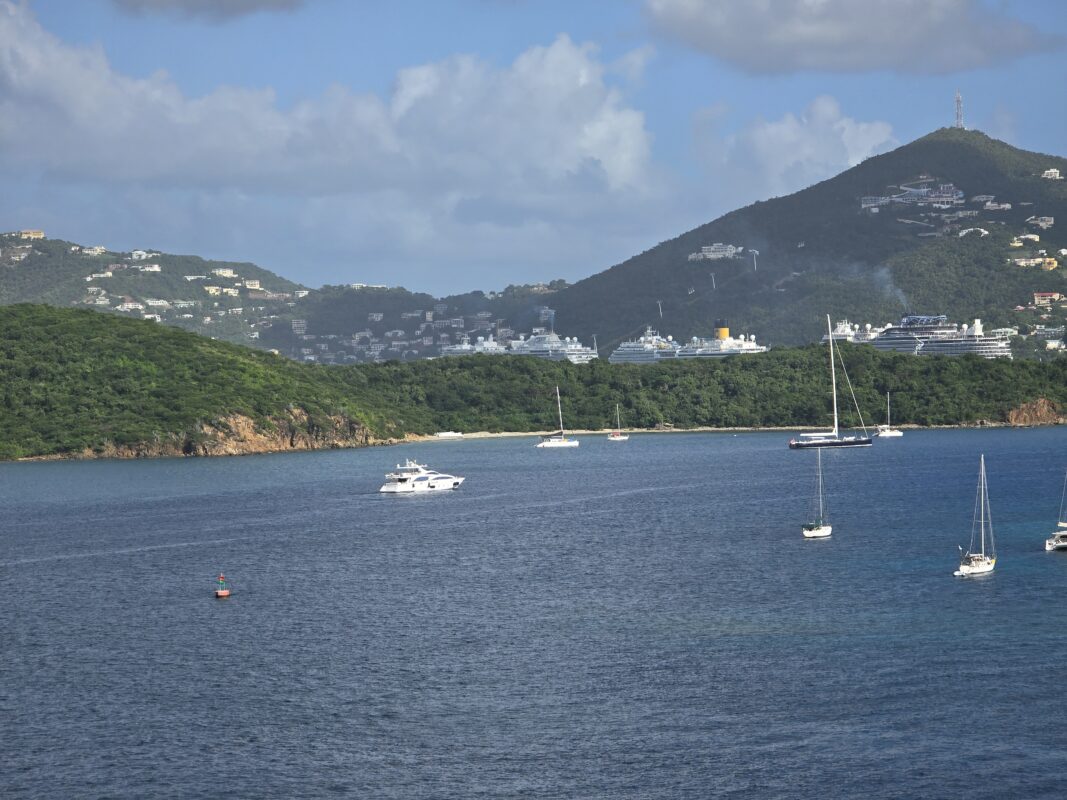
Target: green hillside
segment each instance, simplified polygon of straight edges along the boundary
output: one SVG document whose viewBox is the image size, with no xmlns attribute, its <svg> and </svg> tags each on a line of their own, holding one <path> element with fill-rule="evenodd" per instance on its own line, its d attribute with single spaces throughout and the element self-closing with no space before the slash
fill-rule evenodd
<svg viewBox="0 0 1067 800">
<path fill-rule="evenodd" d="M 608 345 L 638 333 L 646 323 L 679 337 L 709 333 L 716 318 L 728 318 L 734 331 L 755 334 L 770 343 L 803 343 L 819 336 L 825 315 L 877 324 L 894 321 L 907 309 L 914 313 L 945 313 L 958 322 L 977 316 L 994 323 L 1009 321 L 1012 307 L 1028 303 L 1032 291 L 1067 291 L 1064 269 L 1048 272 L 1009 265 L 1009 242 L 1015 234 L 1037 232 L 1050 255 L 1067 245 L 1067 182 L 1042 179 L 1041 172 L 1054 166 L 1067 175 L 1067 159 L 1019 150 L 975 131 L 943 129 L 792 195 L 753 204 L 686 233 L 563 290 L 552 299 L 559 328 L 586 338 L 595 333 Z M 898 194 L 902 185 L 925 177 L 932 187 L 950 182 L 965 194 L 966 203 L 949 210 L 893 203 L 874 212 L 860 210 L 862 196 Z M 741 258 L 691 261 L 687 257 L 716 241 L 746 247 Z M 987 211 L 977 195 L 990 195 L 1013 206 L 1010 210 Z M 1051 216 L 1058 221 L 1050 230 L 1039 230 L 1025 221 L 1031 216 Z M 959 210 L 977 213 L 955 221 L 940 218 Z M 984 228 L 990 235 L 958 235 L 971 226 Z M 758 250 L 755 269 L 749 249 Z"/>
<path fill-rule="evenodd" d="M 286 449 L 285 437 L 308 437 L 322 447 L 366 442 L 360 431 L 378 439 L 445 430 L 531 431 L 555 426 L 554 386 L 560 386 L 568 428 L 607 428 L 619 402 L 625 426 L 812 426 L 829 424 L 830 407 L 825 348 L 779 348 L 764 356 L 643 366 L 594 363 L 584 366 L 515 357 L 472 357 L 341 367 L 303 364 L 152 323 L 85 311 L 18 305 L 0 309 L 0 457 L 105 453 L 114 445 L 128 448 L 126 453 L 163 454 L 255 451 L 226 449 L 227 442 L 238 439 L 240 418 L 249 420 L 263 436 L 275 435 L 275 449 Z M 868 347 L 843 347 L 845 362 L 867 422 L 880 422 L 885 392 L 893 392 L 895 423 L 947 424 L 1005 420 L 1009 411 L 1042 398 L 1067 409 L 1067 360 L 1044 363 L 882 354 Z"/>
</svg>

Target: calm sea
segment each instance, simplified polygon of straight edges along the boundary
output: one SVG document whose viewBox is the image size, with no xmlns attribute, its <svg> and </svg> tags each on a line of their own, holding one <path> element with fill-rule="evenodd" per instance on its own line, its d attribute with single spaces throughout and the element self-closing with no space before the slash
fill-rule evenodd
<svg viewBox="0 0 1067 800">
<path fill-rule="evenodd" d="M 538 451 L 530 438 L 442 442 L 388 448 L 229 459 L 0 464 L 0 796 L 7 798 L 271 798 L 348 796 L 373 798 L 1067 797 L 1067 554 L 1044 553 L 1043 540 L 1055 526 L 1067 460 L 1066 429 L 913 432 L 862 450 L 825 451 L 824 468 L 833 538 L 802 541 L 814 481 L 814 452 L 787 450 L 788 433 L 637 435 L 623 445 L 586 435 L 577 451 Z M 967 581 L 951 576 L 969 536 L 980 452 L 985 453 L 999 560 L 995 574 Z M 426 498 L 380 497 L 376 492 L 387 469 L 408 456 L 468 478 L 459 491 Z M 222 570 L 234 585 L 230 601 L 213 600 L 213 578 Z"/>
</svg>

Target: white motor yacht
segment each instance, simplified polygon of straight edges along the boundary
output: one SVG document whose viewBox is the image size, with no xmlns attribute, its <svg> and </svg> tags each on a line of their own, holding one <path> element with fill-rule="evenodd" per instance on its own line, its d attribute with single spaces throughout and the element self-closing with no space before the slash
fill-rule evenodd
<svg viewBox="0 0 1067 800">
<path fill-rule="evenodd" d="M 465 478 L 441 473 L 431 470 L 411 459 L 407 459 L 403 465 L 398 464 L 394 472 L 386 473 L 386 483 L 379 489 L 380 493 L 406 494 L 450 490 L 458 488 Z"/>
</svg>

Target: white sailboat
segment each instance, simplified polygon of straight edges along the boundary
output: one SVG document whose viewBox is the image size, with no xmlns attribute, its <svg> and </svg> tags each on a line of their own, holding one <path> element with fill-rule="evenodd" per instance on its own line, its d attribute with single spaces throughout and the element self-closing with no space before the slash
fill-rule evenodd
<svg viewBox="0 0 1067 800">
<path fill-rule="evenodd" d="M 559 431 L 548 436 L 542 436 L 540 441 L 536 445 L 537 448 L 563 448 L 578 447 L 580 443 L 579 440 L 567 438 L 563 424 L 560 395 L 558 385 L 556 386 L 557 402 L 557 406 L 559 417 Z"/>
<path fill-rule="evenodd" d="M 831 332 L 829 341 L 833 411 L 833 427 L 832 431 L 801 433 L 798 438 L 791 439 L 788 446 L 792 449 L 835 447 L 871 446 L 873 442 L 872 438 L 867 434 L 865 426 L 863 436 L 855 435 L 842 436 L 839 429 L 834 352 L 834 339 Z M 827 327 L 829 333 L 831 329 L 830 316 L 827 314 Z M 858 410 L 853 392 L 852 399 Z M 861 415 L 860 421 L 863 426 Z M 851 392 L 851 383 L 849 387 Z"/>
<path fill-rule="evenodd" d="M 881 438 L 894 438 L 903 436 L 903 432 L 897 429 L 892 428 L 890 417 L 890 395 L 887 391 L 887 409 L 886 424 L 878 426 L 876 435 Z"/>
<path fill-rule="evenodd" d="M 1056 530 L 1052 532 L 1046 541 L 1045 546 L 1046 551 L 1061 550 L 1067 549 L 1067 474 L 1065 474 L 1064 485 L 1063 491 L 1061 495 L 1061 503 L 1057 526 Z"/>
<path fill-rule="evenodd" d="M 970 576 L 993 572 L 996 562 L 995 547 L 988 496 L 984 454 L 980 458 L 980 471 L 970 544 L 966 552 L 960 546 L 961 558 L 959 567 L 954 576 Z"/>
<path fill-rule="evenodd" d="M 627 434 L 623 434 L 621 430 L 621 424 L 619 404 L 616 405 L 616 425 L 612 432 L 608 437 L 608 441 L 626 441 L 630 438 Z"/>
<path fill-rule="evenodd" d="M 821 465 L 821 449 L 817 449 L 816 453 L 817 467 L 814 518 L 810 523 L 804 524 L 802 530 L 804 538 L 812 539 L 829 537 L 832 532 L 832 527 L 827 521 L 823 493 L 823 477 Z"/>
</svg>

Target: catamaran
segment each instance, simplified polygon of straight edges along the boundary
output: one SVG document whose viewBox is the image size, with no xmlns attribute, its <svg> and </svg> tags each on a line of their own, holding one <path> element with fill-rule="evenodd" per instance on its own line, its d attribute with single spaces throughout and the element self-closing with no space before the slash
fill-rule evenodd
<svg viewBox="0 0 1067 800">
<path fill-rule="evenodd" d="M 560 395 L 558 385 L 556 386 L 557 402 L 557 406 L 559 418 L 559 431 L 548 436 L 542 436 L 540 441 L 536 445 L 537 448 L 563 448 L 578 447 L 580 443 L 579 440 L 567 438 L 563 424 Z"/>
<path fill-rule="evenodd" d="M 887 391 L 887 409 L 886 424 L 878 426 L 876 436 L 883 438 L 888 438 L 903 437 L 903 432 L 897 429 L 892 428 L 890 418 L 890 395 Z"/>
<path fill-rule="evenodd" d="M 608 441 L 625 441 L 629 439 L 628 435 L 622 433 L 620 415 L 619 404 L 616 405 L 616 426 L 608 437 Z"/>
<path fill-rule="evenodd" d="M 970 576 L 993 572 L 996 562 L 996 557 L 988 495 L 984 454 L 980 458 L 980 469 L 974 516 L 972 520 L 972 530 L 970 543 L 966 552 L 960 547 L 961 558 L 958 570 L 954 572 L 954 576 Z"/>
<path fill-rule="evenodd" d="M 1062 550 L 1067 549 L 1067 474 L 1065 474 L 1064 484 L 1057 527 L 1045 542 L 1045 551 Z"/>
<path fill-rule="evenodd" d="M 823 477 L 821 465 L 821 449 L 817 449 L 816 453 L 817 469 L 814 516 L 812 522 L 803 525 L 803 538 L 825 538 L 830 536 L 832 532 L 832 527 L 827 521 L 823 493 Z"/>
<path fill-rule="evenodd" d="M 855 435 L 841 435 L 839 428 L 836 383 L 836 374 L 834 356 L 834 339 L 832 335 L 830 318 L 827 314 L 827 327 L 830 334 L 829 341 L 833 410 L 833 430 L 828 432 L 815 432 L 801 433 L 798 438 L 791 439 L 789 445 L 790 449 L 839 447 L 872 446 L 872 439 L 867 433 L 853 393 L 852 399 L 860 419 L 860 423 L 863 428 L 863 436 Z M 851 382 L 848 387 L 852 393 Z"/>
</svg>

